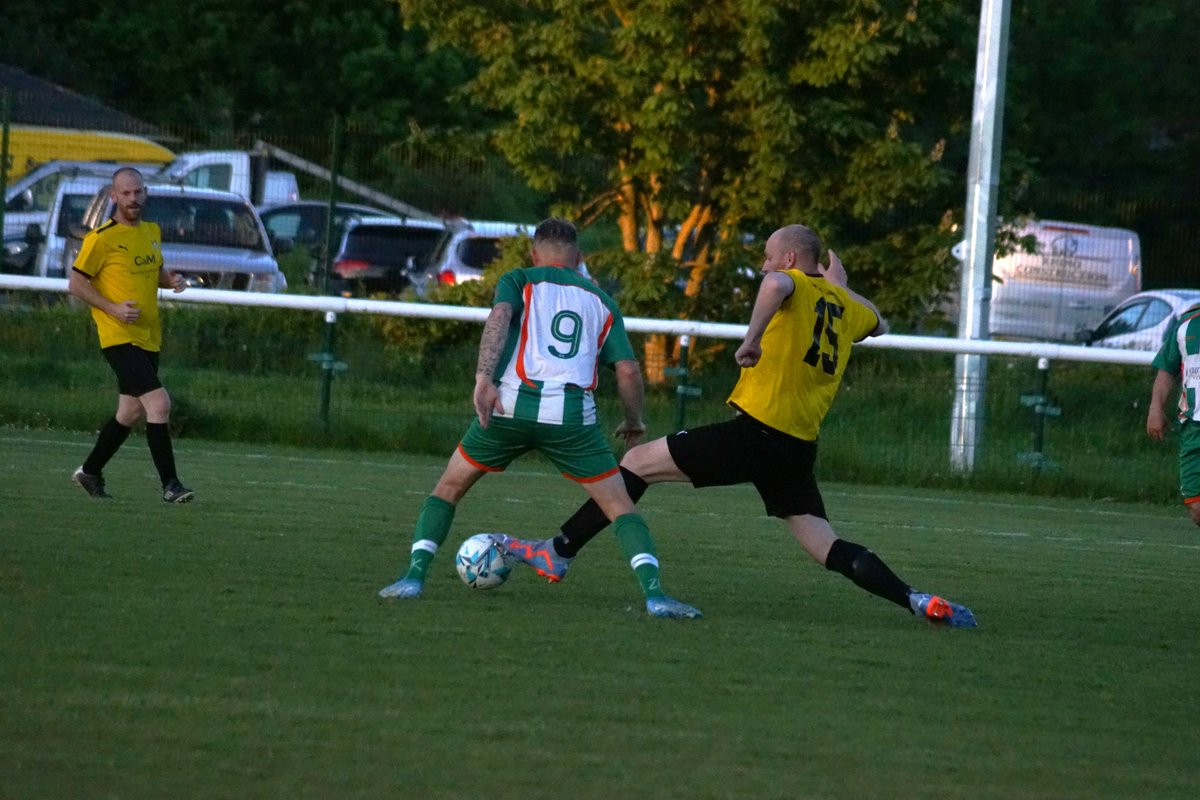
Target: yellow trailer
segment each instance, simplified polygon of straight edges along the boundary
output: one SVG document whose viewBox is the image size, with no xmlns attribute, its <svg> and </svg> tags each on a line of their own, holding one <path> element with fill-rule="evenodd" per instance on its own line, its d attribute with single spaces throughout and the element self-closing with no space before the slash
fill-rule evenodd
<svg viewBox="0 0 1200 800">
<path fill-rule="evenodd" d="M 9 184 L 37 165 L 51 160 L 108 161 L 119 163 L 166 164 L 174 159 L 172 151 L 154 141 L 140 136 L 102 131 L 90 131 L 22 125 L 11 125 L 9 137 L 9 168 L 7 177 Z"/>
</svg>

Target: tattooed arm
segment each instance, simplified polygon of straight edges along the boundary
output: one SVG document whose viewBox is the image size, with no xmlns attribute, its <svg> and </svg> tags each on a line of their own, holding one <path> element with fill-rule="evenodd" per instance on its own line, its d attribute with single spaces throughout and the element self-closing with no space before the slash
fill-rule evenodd
<svg viewBox="0 0 1200 800">
<path fill-rule="evenodd" d="M 489 423 L 494 410 L 504 411 L 500 401 L 499 392 L 493 378 L 497 366 L 505 343 L 513 311 L 512 305 L 507 302 L 500 302 L 493 307 L 485 323 L 480 343 L 473 400 L 475 409 L 481 424 L 485 429 Z"/>
</svg>

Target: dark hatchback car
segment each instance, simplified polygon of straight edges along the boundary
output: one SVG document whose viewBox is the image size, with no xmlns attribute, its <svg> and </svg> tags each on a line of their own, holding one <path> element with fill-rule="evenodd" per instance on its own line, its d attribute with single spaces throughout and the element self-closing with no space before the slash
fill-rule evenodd
<svg viewBox="0 0 1200 800">
<path fill-rule="evenodd" d="M 338 250 L 334 258 L 327 288 L 330 292 L 347 296 L 362 296 L 377 293 L 397 294 L 411 288 L 420 291 L 427 273 L 451 232 L 441 221 L 406 219 L 391 217 L 364 217 L 348 221 Z"/>
<path fill-rule="evenodd" d="M 328 214 L 328 203 L 314 200 L 293 202 L 273 205 L 260 209 L 260 218 L 272 239 L 290 239 L 295 245 L 306 247 L 314 254 L 324 244 Z M 389 216 L 390 212 L 370 206 L 350 203 L 337 203 L 334 212 L 334 241 L 340 240 L 345 224 L 351 219 L 372 216 Z"/>
</svg>

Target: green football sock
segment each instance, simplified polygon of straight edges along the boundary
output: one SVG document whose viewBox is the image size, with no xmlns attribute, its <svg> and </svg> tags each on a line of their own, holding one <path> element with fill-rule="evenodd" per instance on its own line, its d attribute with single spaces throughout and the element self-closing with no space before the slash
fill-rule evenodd
<svg viewBox="0 0 1200 800">
<path fill-rule="evenodd" d="M 649 531 L 642 517 L 635 512 L 619 516 L 614 522 L 614 529 L 617 540 L 622 552 L 632 567 L 644 594 L 647 598 L 664 596 L 659 574 L 659 565 Z"/>
<path fill-rule="evenodd" d="M 438 549 L 447 537 L 456 509 L 454 505 L 434 496 L 429 496 L 425 501 L 418 517 L 413 537 L 410 565 L 403 578 L 423 581 L 428 568 Z"/>
</svg>

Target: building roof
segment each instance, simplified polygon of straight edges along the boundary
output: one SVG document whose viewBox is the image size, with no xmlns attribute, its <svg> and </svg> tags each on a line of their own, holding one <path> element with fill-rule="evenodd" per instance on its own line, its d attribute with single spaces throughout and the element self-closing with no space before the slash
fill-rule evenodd
<svg viewBox="0 0 1200 800">
<path fill-rule="evenodd" d="M 98 131 L 107 131 L 161 138 L 165 133 L 155 126 L 56 84 L 34 76 L 12 66 L 0 64 L 0 88 L 7 89 L 11 111 L 11 124 L 16 124 Z"/>
</svg>

